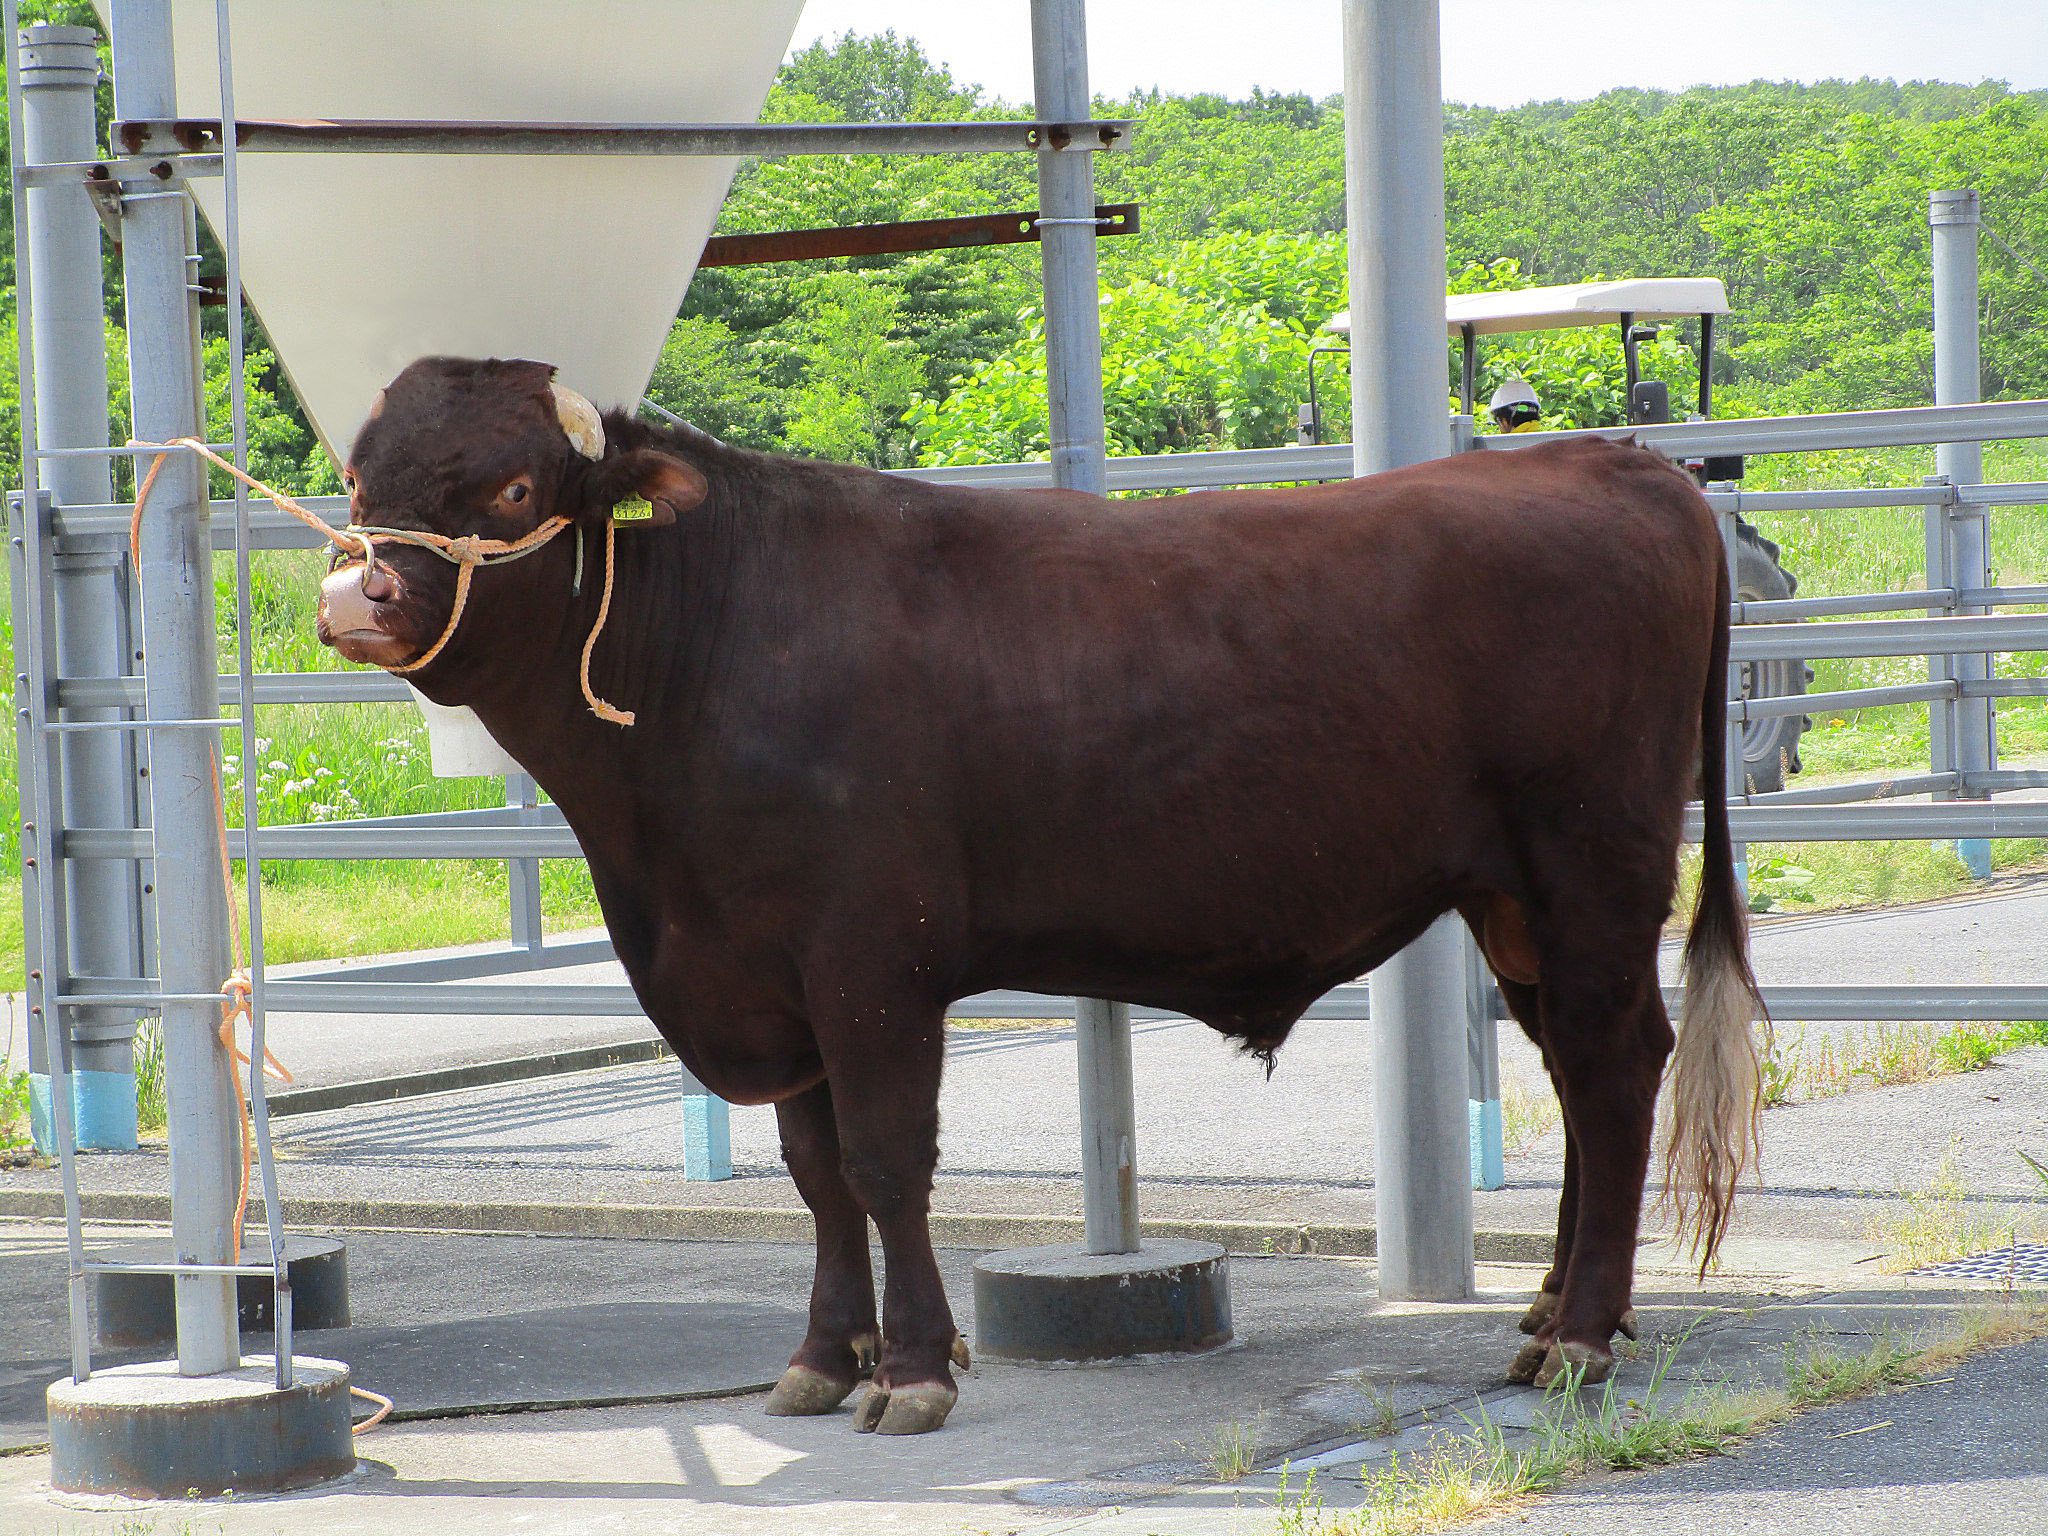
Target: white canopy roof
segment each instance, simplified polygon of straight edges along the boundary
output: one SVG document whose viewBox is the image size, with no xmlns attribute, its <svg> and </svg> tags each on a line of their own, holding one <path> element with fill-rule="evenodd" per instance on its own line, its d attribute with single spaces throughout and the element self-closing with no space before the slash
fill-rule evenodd
<svg viewBox="0 0 2048 1536">
<path fill-rule="evenodd" d="M 1632 279 L 1541 287 L 1500 292 L 1447 295 L 1446 304 L 1447 330 L 1455 338 L 1467 324 L 1478 334 L 1510 333 L 1579 326 L 1618 324 L 1624 312 L 1637 321 L 1659 321 L 1730 312 L 1724 285 L 1719 278 Z M 1333 317 L 1326 327 L 1332 331 L 1349 332 L 1348 310 Z"/>
<path fill-rule="evenodd" d="M 737 161 L 702 157 L 334 154 L 251 153 L 240 160 L 242 282 L 300 396 L 329 448 L 345 450 L 380 388 L 420 355 L 523 356 L 558 364 L 562 380 L 604 407 L 639 400 L 717 216 Z M 754 121 L 786 50 L 803 0 L 309 0 L 238 0 L 230 7 L 237 116 L 248 118 L 654 123 Z M 179 112 L 186 117 L 219 117 L 213 0 L 173 0 Z M 225 184 L 218 176 L 190 182 L 206 218 L 220 231 Z"/>
</svg>

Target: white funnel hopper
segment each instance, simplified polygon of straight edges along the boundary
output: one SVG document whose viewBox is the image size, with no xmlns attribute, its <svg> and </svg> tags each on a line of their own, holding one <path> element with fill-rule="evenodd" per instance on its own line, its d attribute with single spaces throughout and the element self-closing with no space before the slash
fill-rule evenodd
<svg viewBox="0 0 2048 1536">
<path fill-rule="evenodd" d="M 330 448 L 345 451 L 379 388 L 420 355 L 525 356 L 558 364 L 563 381 L 603 406 L 639 400 L 716 218 L 737 161 L 699 157 L 248 153 L 239 159 L 241 279 L 317 429 Z M 236 116 L 246 118 L 665 123 L 754 122 L 788 46 L 803 0 L 318 0 L 236 0 L 230 7 Z M 173 0 L 180 116 L 220 117 L 213 0 Z M 221 231 L 225 184 L 219 176 L 190 182 L 206 218 Z"/>
</svg>

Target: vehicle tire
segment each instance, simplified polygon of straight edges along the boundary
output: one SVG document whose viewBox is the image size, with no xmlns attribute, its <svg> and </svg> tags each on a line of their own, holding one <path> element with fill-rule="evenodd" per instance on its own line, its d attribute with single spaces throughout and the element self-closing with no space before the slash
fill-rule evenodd
<svg viewBox="0 0 2048 1536">
<path fill-rule="evenodd" d="M 1749 793 L 1769 793 L 1784 789 L 1787 773 L 1800 771 L 1799 739 L 1811 722 L 1807 715 L 1784 715 L 1750 721 L 1742 727 L 1742 754 Z M 1797 579 L 1779 563 L 1779 547 L 1746 522 L 1737 521 L 1736 600 L 1747 603 L 1790 599 L 1797 591 Z M 1805 693 L 1814 672 L 1804 661 L 1755 661 L 1739 663 L 1740 693 L 1743 698 L 1780 697 Z"/>
</svg>

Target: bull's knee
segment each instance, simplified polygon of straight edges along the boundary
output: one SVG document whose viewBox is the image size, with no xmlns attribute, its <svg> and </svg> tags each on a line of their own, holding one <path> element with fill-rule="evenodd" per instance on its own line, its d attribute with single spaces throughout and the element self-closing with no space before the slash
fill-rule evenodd
<svg viewBox="0 0 2048 1536">
<path fill-rule="evenodd" d="M 847 1185 L 872 1217 L 879 1219 L 907 1212 L 924 1210 L 928 1207 L 935 1159 L 887 1158 L 871 1156 L 843 1155 L 840 1164 L 841 1173 Z"/>
</svg>

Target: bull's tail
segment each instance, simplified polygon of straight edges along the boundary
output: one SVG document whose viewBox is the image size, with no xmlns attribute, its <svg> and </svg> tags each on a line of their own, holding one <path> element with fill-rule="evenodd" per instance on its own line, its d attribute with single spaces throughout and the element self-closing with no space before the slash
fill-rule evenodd
<svg viewBox="0 0 2048 1536">
<path fill-rule="evenodd" d="M 1698 1261 L 1704 1278 L 1732 1218 L 1736 1185 L 1760 1147 L 1761 1080 L 1758 1042 L 1751 1025 L 1760 1019 L 1768 1035 L 1769 1023 L 1748 959 L 1746 914 L 1735 874 L 1725 793 L 1721 787 L 1726 746 L 1730 584 L 1724 562 L 1717 585 L 1715 625 L 1701 721 L 1703 852 L 1695 910 L 1684 952 L 1684 996 L 1679 1033 L 1669 1074 L 1665 1148 L 1665 1193 L 1676 1208 L 1678 1239 Z"/>
</svg>

